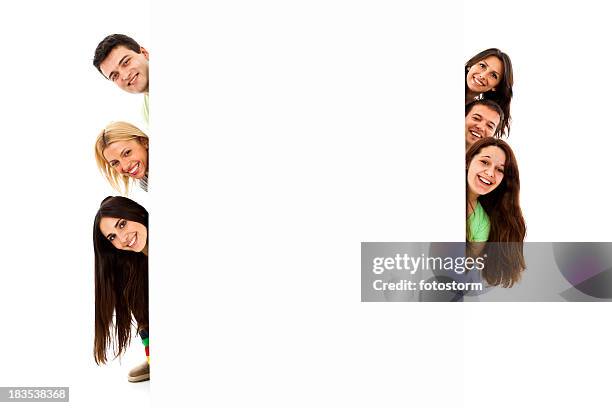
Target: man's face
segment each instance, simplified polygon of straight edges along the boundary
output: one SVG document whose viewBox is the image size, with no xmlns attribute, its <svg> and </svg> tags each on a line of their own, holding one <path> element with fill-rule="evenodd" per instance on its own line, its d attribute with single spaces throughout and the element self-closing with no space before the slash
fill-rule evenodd
<svg viewBox="0 0 612 408">
<path fill-rule="evenodd" d="M 137 53 L 124 46 L 116 46 L 100 64 L 100 69 L 105 77 L 114 82 L 119 88 L 130 93 L 139 93 L 148 92 L 149 88 L 149 55 L 147 51 L 141 47 L 141 52 Z"/>
<path fill-rule="evenodd" d="M 493 136 L 500 122 L 500 115 L 495 110 L 485 105 L 475 104 L 465 118 L 465 133 L 466 149 L 475 142 L 483 138 Z"/>
</svg>

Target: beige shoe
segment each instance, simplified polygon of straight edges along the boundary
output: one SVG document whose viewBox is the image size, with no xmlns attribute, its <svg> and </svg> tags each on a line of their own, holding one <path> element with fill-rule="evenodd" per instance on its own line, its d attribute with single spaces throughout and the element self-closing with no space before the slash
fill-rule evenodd
<svg viewBox="0 0 612 408">
<path fill-rule="evenodd" d="M 148 362 L 145 362 L 137 366 L 128 372 L 128 382 L 137 382 L 146 381 L 150 379 L 150 368 Z"/>
</svg>

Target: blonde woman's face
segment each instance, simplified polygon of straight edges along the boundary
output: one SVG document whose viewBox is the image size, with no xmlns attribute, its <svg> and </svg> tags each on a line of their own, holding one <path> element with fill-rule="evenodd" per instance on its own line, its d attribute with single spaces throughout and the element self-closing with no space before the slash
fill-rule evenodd
<svg viewBox="0 0 612 408">
<path fill-rule="evenodd" d="M 147 174 L 148 166 L 148 148 L 135 139 L 124 141 L 116 141 L 107 146 L 103 151 L 103 155 L 108 164 L 118 173 L 136 179 L 141 179 Z"/>
<path fill-rule="evenodd" d="M 101 232 L 117 249 L 137 252 L 141 252 L 147 244 L 147 229 L 143 224 L 122 218 L 102 217 L 99 227 Z"/>
</svg>

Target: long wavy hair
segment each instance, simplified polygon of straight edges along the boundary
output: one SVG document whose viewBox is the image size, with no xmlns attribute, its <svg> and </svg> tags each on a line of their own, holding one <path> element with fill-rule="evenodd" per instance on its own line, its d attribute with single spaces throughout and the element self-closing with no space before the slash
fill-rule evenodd
<svg viewBox="0 0 612 408">
<path fill-rule="evenodd" d="M 137 203 L 125 197 L 114 197 L 110 196 L 103 200 L 94 220 L 93 231 L 93 239 L 95 259 L 95 322 L 94 359 L 98 365 L 106 363 L 107 359 L 107 350 L 112 347 L 115 358 L 121 355 L 130 343 L 132 323 L 135 319 L 137 330 L 148 327 L 148 257 L 142 253 L 116 249 L 100 230 L 100 220 L 105 217 L 122 218 L 143 224 L 148 230 L 148 213 L 146 209 Z M 115 320 L 113 324 L 113 313 Z"/>
<path fill-rule="evenodd" d="M 495 91 L 490 91 L 483 93 L 483 98 L 494 101 L 502 108 L 504 114 L 500 125 L 501 135 L 509 136 L 511 119 L 510 112 L 510 106 L 513 95 L 513 73 L 512 64 L 510 58 L 507 54 L 496 48 L 490 48 L 479 53 L 468 60 L 465 65 L 464 78 L 466 77 L 471 66 L 480 61 L 490 56 L 494 56 L 500 59 L 503 64 L 503 71 L 502 78 Z M 469 89 L 466 82 L 465 86 L 466 96 Z M 471 101 L 466 100 L 466 104 Z"/>
<path fill-rule="evenodd" d="M 475 156 L 484 148 L 491 146 L 499 147 L 505 153 L 504 176 L 499 186 L 487 194 L 479 196 L 478 200 L 489 217 L 490 225 L 489 237 L 484 252 L 489 255 L 482 275 L 490 285 L 500 285 L 504 287 L 512 287 L 519 279 L 521 273 L 526 267 L 523 255 L 523 243 L 526 233 L 526 225 L 521 211 L 519 198 L 520 184 L 518 164 L 511 148 L 504 140 L 488 137 L 475 142 L 466 153 L 466 181 L 468 168 Z M 466 184 L 466 195 L 469 188 Z M 470 240 L 468 235 L 465 240 Z"/>
<path fill-rule="evenodd" d="M 104 150 L 111 144 L 118 141 L 136 140 L 148 150 L 149 144 L 148 136 L 137 127 L 127 122 L 110 122 L 99 134 L 95 143 L 95 157 L 98 168 L 115 190 L 122 194 L 128 195 L 129 191 L 130 181 L 130 177 L 120 173 L 113 167 L 109 164 L 103 154 Z"/>
</svg>

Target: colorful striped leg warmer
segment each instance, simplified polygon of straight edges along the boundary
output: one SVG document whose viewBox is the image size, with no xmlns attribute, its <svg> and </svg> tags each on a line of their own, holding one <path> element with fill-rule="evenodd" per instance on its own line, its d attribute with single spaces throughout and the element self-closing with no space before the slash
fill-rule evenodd
<svg viewBox="0 0 612 408">
<path fill-rule="evenodd" d="M 139 334 L 142 340 L 142 342 L 145 348 L 145 350 L 147 361 L 150 365 L 149 348 L 149 337 L 148 330 L 140 330 Z"/>
</svg>

